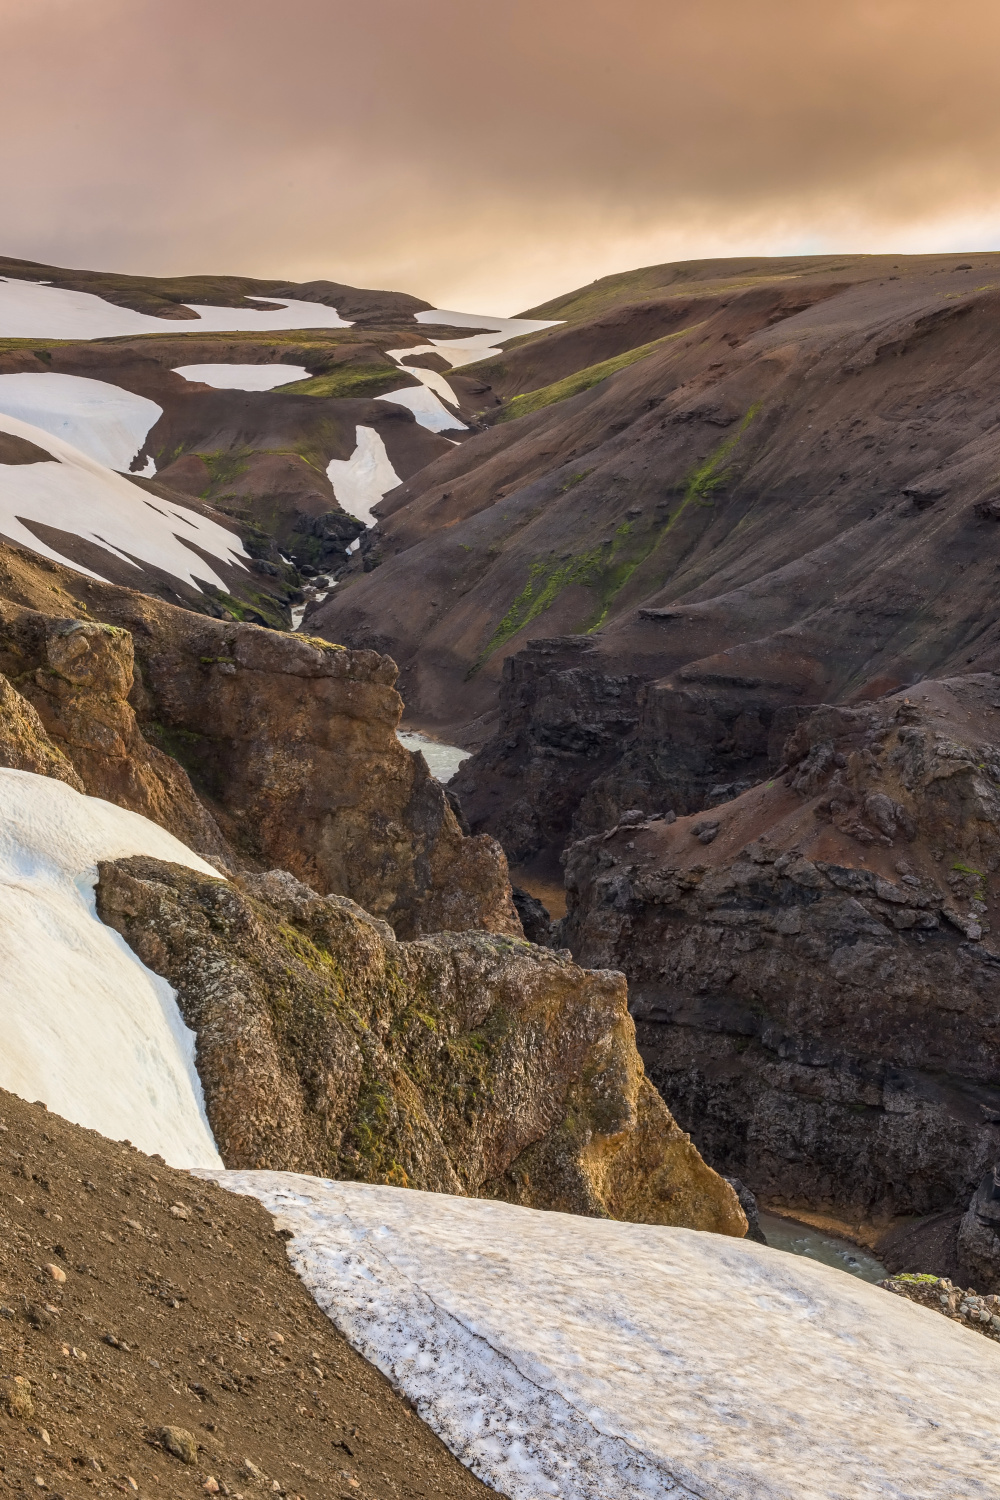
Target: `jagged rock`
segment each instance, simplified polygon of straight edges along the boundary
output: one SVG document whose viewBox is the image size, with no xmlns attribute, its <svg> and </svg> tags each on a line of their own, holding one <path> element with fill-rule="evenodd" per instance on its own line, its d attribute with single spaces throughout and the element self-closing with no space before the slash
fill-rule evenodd
<svg viewBox="0 0 1000 1500">
<path fill-rule="evenodd" d="M 82 792 L 84 788 L 83 782 L 70 761 L 51 741 L 36 710 L 10 683 L 6 677 L 0 675 L 0 765 L 37 774 L 55 777 Z"/>
<path fill-rule="evenodd" d="M 800 721 L 784 748 L 785 774 L 713 810 L 718 835 L 707 848 L 693 839 L 695 816 L 594 837 L 571 846 L 566 863 L 568 911 L 561 934 L 579 962 L 626 971 L 639 1044 L 651 1076 L 680 1122 L 697 1130 L 706 1158 L 777 1201 L 830 1207 L 877 1221 L 962 1210 L 1000 1147 L 1000 1054 L 994 1022 L 1000 1000 L 1000 951 L 994 945 L 1000 907 L 1000 697 L 992 674 L 925 683 L 868 706 L 820 709 Z"/>
<path fill-rule="evenodd" d="M 1000 1341 L 1000 1296 L 990 1294 L 982 1296 L 974 1290 L 954 1286 L 950 1280 L 925 1273 L 904 1273 L 884 1280 L 878 1284 L 889 1291 L 928 1308 L 996 1341 Z"/>
<path fill-rule="evenodd" d="M 45 664 L 22 684 L 53 742 L 73 764 L 87 793 L 140 813 L 168 829 L 195 850 L 228 865 L 228 850 L 218 826 L 196 795 L 184 770 L 175 760 L 144 740 L 128 697 L 134 687 L 133 639 L 128 631 L 111 625 L 51 618 L 44 621 Z"/>
<path fill-rule="evenodd" d="M 507 1200 L 535 1207 L 743 1234 L 747 1224 L 735 1194 L 702 1160 L 643 1074 L 621 975 L 582 971 L 566 958 L 508 937 L 470 932 L 399 943 L 388 926 L 340 896 L 319 897 L 285 871 L 247 878 L 243 888 L 146 857 L 101 864 L 97 909 L 147 964 L 174 984 L 185 1019 L 198 1036 L 198 1066 L 216 1142 L 229 1167 L 281 1169 Z"/>
<path fill-rule="evenodd" d="M 1000 1291 L 1000 1167 L 994 1165 L 985 1175 L 959 1225 L 957 1247 L 962 1262 L 979 1284 L 988 1285 L 993 1291 Z"/>
<path fill-rule="evenodd" d="M 533 943 L 544 946 L 554 946 L 554 926 L 549 912 L 540 900 L 521 888 L 514 886 L 512 892 L 515 907 L 522 924 L 526 938 Z"/>
<path fill-rule="evenodd" d="M 758 1206 L 756 1197 L 751 1191 L 738 1177 L 725 1177 L 736 1194 L 748 1224 L 746 1238 L 751 1239 L 759 1243 L 767 1244 L 767 1239 L 760 1226 Z"/>
<path fill-rule="evenodd" d="M 59 619 L 0 600 L 0 667 L 30 696 L 52 741 L 71 758 L 87 790 L 156 820 L 218 865 L 285 866 L 317 890 L 347 895 L 391 923 L 403 938 L 434 931 L 479 928 L 521 936 L 503 852 L 491 837 L 465 837 L 442 786 L 395 738 L 402 711 L 394 663 L 371 652 L 349 652 L 323 641 L 207 618 L 114 587 L 91 590 L 104 622 Z"/>
</svg>

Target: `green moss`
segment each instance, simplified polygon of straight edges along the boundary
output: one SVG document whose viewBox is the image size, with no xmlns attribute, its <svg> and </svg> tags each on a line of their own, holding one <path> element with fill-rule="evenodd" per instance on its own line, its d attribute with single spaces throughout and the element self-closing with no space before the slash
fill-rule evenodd
<svg viewBox="0 0 1000 1500">
<path fill-rule="evenodd" d="M 937 1285 L 941 1278 L 928 1273 L 902 1273 L 893 1278 L 898 1281 L 915 1284 L 932 1285 Z"/>
<path fill-rule="evenodd" d="M 638 535 L 630 522 L 621 523 L 610 540 L 580 554 L 558 561 L 538 559 L 530 564 L 526 584 L 512 602 L 467 676 L 473 676 L 493 654 L 548 609 L 568 586 L 579 585 L 595 590 L 597 597 L 596 608 L 578 629 L 588 634 L 602 627 L 615 600 L 638 568 L 670 533 L 690 506 L 712 506 L 714 493 L 730 479 L 734 450 L 760 410 L 760 404 L 753 405 L 736 428 L 684 481 L 681 503 L 665 522 Z M 563 491 L 592 471 L 573 476 Z"/>
<path fill-rule="evenodd" d="M 207 500 L 214 489 L 232 484 L 249 469 L 250 449 L 239 453 L 232 453 L 220 450 L 215 452 L 201 452 L 196 455 L 204 462 L 209 472 L 210 480 L 210 487 L 200 497 Z"/>
<path fill-rule="evenodd" d="M 327 373 L 285 385 L 275 389 L 277 395 L 304 395 L 321 398 L 345 398 L 364 399 L 387 393 L 409 383 L 404 372 L 397 366 L 388 362 L 384 364 L 364 363 L 340 365 Z"/>
<path fill-rule="evenodd" d="M 648 357 L 666 345 L 691 332 L 692 328 L 686 328 L 580 370 L 569 376 L 533 391 L 516 396 L 503 408 L 496 420 L 504 422 L 523 416 L 576 395 L 598 384 L 618 372 Z"/>
</svg>

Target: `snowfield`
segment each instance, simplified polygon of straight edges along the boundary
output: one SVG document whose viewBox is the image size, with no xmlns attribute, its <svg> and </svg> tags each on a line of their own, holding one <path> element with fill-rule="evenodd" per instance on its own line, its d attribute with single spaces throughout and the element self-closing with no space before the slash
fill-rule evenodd
<svg viewBox="0 0 1000 1500">
<path fill-rule="evenodd" d="M 0 535 L 90 577 L 102 577 L 39 539 L 25 522 L 40 523 L 99 544 L 137 568 L 136 586 L 141 586 L 140 563 L 146 563 L 198 588 L 207 583 L 226 592 L 226 585 L 207 562 L 183 542 L 182 537 L 219 561 L 245 566 L 249 558 L 239 537 L 206 517 L 146 494 L 136 485 L 60 439 L 15 418 L 0 414 L 0 430 L 26 439 L 52 455 L 54 462 L 0 464 Z"/>
<path fill-rule="evenodd" d="M 491 330 L 487 333 L 478 333 L 461 340 L 432 339 L 429 344 L 407 351 L 411 354 L 423 352 L 439 353 L 450 361 L 453 369 L 501 353 L 497 338 L 502 342 L 532 332 L 558 325 L 561 320 L 539 320 L 495 317 L 439 310 L 429 310 L 415 314 L 415 320 L 423 324 L 446 324 L 456 327 L 468 327 Z"/>
<path fill-rule="evenodd" d="M 304 367 L 278 363 L 272 364 L 217 364 L 206 363 L 175 367 L 173 372 L 190 382 L 206 384 L 216 389 L 255 391 L 269 391 L 282 385 L 308 378 L 310 372 Z"/>
<path fill-rule="evenodd" d="M 393 467 L 380 434 L 373 428 L 356 426 L 356 448 L 349 460 L 330 460 L 326 471 L 339 505 L 349 514 L 369 526 L 373 524 L 372 507 L 401 482 Z"/>
<path fill-rule="evenodd" d="M 99 861 L 144 854 L 211 874 L 219 873 L 166 831 L 138 815 L 82 794 L 51 778 L 0 767 L 0 1003 L 3 1019 L 0 1086 L 28 1100 L 41 1100 L 65 1118 L 115 1139 L 127 1139 L 149 1154 L 161 1153 L 173 1166 L 221 1165 L 204 1109 L 202 1090 L 194 1065 L 194 1036 L 183 1023 L 172 988 L 137 959 L 121 938 L 97 918 L 93 893 Z"/>
<path fill-rule="evenodd" d="M 110 383 L 73 375 L 45 372 L 0 375 L 0 413 L 14 417 L 65 441 L 106 467 L 126 472 L 146 442 L 147 434 L 163 414 L 159 404 Z"/>
<path fill-rule="evenodd" d="M 119 307 L 96 295 L 13 278 L 0 278 L 0 336 L 54 339 L 92 339 L 133 334 L 232 331 L 273 331 L 290 329 L 351 327 L 334 309 L 323 305 L 277 298 L 248 298 L 252 301 L 279 303 L 277 311 L 184 304 L 197 314 L 197 319 L 165 319 Z"/>
<path fill-rule="evenodd" d="M 1000 1373 L 1000 1347 L 914 1304 L 807 1259 L 725 1236 L 540 1212 L 487 1201 L 269 1172 L 224 1172 L 217 1177 L 226 1188 L 257 1197 L 293 1235 L 287 1251 L 313 1296 L 355 1348 L 382 1370 L 469 1468 L 511 1500 L 660 1500 L 996 1500 L 1000 1429 L 995 1393 Z"/>
</svg>

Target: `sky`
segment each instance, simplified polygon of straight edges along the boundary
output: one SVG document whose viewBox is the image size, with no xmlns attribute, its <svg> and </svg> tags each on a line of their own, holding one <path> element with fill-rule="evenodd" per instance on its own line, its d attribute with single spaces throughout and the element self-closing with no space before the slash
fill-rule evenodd
<svg viewBox="0 0 1000 1500">
<path fill-rule="evenodd" d="M 228 273 L 336 281 L 408 291 L 446 307 L 510 314 L 611 272 L 645 264 L 718 255 L 1000 249 L 1000 6 L 990 0 L 507 0 L 94 0 L 0 0 L 0 253 L 81 268 L 165 274 Z"/>
</svg>

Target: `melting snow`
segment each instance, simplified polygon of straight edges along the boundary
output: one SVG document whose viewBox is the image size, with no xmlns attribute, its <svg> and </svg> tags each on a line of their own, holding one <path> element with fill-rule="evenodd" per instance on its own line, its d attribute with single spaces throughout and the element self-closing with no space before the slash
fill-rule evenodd
<svg viewBox="0 0 1000 1500">
<path fill-rule="evenodd" d="M 351 327 L 332 307 L 287 299 L 255 297 L 247 300 L 281 304 L 275 311 L 184 304 L 198 315 L 196 319 L 165 319 L 120 307 L 94 294 L 63 289 L 42 283 L 0 277 L 0 337 L 87 339 L 146 333 L 187 333 Z"/>
<path fill-rule="evenodd" d="M 0 412 L 32 425 L 70 444 L 109 468 L 126 472 L 146 441 L 147 434 L 162 415 L 162 408 L 153 401 L 107 382 L 65 374 L 45 372 L 0 375 Z"/>
<path fill-rule="evenodd" d="M 0 1002 L 3 1018 L 3 1044 L 0 1048 L 0 1086 L 28 1100 L 40 1099 L 65 1118 L 115 1139 L 126 1138 L 148 1154 L 161 1153 L 173 1166 L 222 1165 L 205 1114 L 202 1090 L 194 1065 L 195 1037 L 183 1023 L 172 988 L 138 960 L 120 937 L 96 917 L 94 893 L 98 861 L 145 854 L 209 874 L 219 873 L 166 831 L 141 816 L 80 793 L 50 778 L 0 767 Z"/>
<path fill-rule="evenodd" d="M 55 461 L 0 466 L 0 533 L 8 539 L 94 578 L 100 576 L 39 539 L 24 522 L 40 523 L 97 543 L 137 567 L 137 584 L 141 583 L 140 563 L 146 563 L 197 587 L 203 582 L 225 591 L 226 585 L 209 564 L 181 541 L 182 536 L 219 561 L 244 565 L 249 559 L 239 537 L 206 517 L 145 494 L 138 487 L 60 439 L 15 418 L 0 414 L 0 431 L 20 436 L 53 455 Z"/>
<path fill-rule="evenodd" d="M 380 434 L 373 428 L 356 426 L 356 448 L 349 460 L 330 460 L 326 470 L 339 505 L 349 514 L 369 526 L 373 525 L 372 508 L 387 493 L 401 482 L 392 465 Z"/>
<path fill-rule="evenodd" d="M 188 381 L 206 384 L 214 388 L 251 391 L 266 391 L 307 378 L 310 374 L 305 367 L 283 364 L 212 364 L 207 363 L 175 367 L 173 371 Z"/>
<path fill-rule="evenodd" d="M 435 741 L 418 732 L 410 731 L 398 731 L 397 738 L 410 752 L 421 751 L 431 773 L 439 782 L 446 783 L 452 779 L 463 762 L 470 757 L 470 753 L 460 748 Z"/>
<path fill-rule="evenodd" d="M 430 344 L 408 352 L 438 352 L 456 368 L 501 353 L 497 338 L 498 334 L 501 342 L 557 325 L 562 320 L 509 319 L 439 310 L 429 310 L 415 314 L 415 320 L 424 324 L 448 324 L 454 327 L 472 327 L 491 330 L 456 341 L 433 339 Z"/>
<path fill-rule="evenodd" d="M 485 1481 L 513 1500 L 656 1500 L 667 1493 L 681 1500 L 956 1500 L 995 1500 L 1000 1427 L 994 1394 L 1000 1371 L 1000 1347 L 933 1314 L 833 1269 L 756 1244 L 709 1234 L 534 1211 L 496 1202 L 267 1172 L 227 1172 L 218 1177 L 227 1188 L 255 1196 L 293 1233 L 288 1255 L 317 1301 L 353 1345 L 388 1376 L 457 1455 Z"/>
<path fill-rule="evenodd" d="M 436 372 L 405 366 L 407 372 L 419 378 L 422 383 L 417 387 L 408 387 L 376 397 L 375 399 L 405 406 L 413 412 L 418 424 L 433 432 L 440 432 L 466 428 L 466 424 L 444 405 L 428 377 L 433 377 L 438 386 L 444 386 L 451 390 L 442 376 Z M 451 399 L 458 403 L 452 391 Z"/>
</svg>

